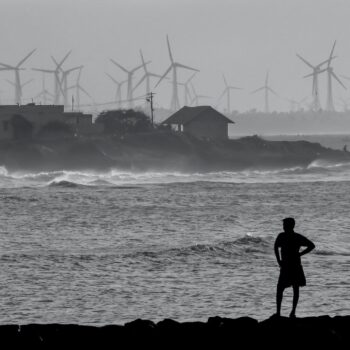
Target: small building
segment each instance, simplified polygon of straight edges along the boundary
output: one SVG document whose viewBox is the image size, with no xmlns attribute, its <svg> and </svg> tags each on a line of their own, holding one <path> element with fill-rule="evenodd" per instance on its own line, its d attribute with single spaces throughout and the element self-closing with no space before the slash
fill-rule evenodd
<svg viewBox="0 0 350 350">
<path fill-rule="evenodd" d="M 228 124 L 235 123 L 231 120 L 210 106 L 205 106 L 189 107 L 185 106 L 161 123 L 164 125 L 169 125 L 176 128 L 180 132 L 186 133 L 201 139 L 228 139 Z"/>
<path fill-rule="evenodd" d="M 70 127 L 76 135 L 88 135 L 102 132 L 101 126 L 93 123 L 91 114 L 86 114 L 79 112 L 64 112 L 64 105 L 37 105 L 33 103 L 30 103 L 26 105 L 0 105 L 0 140 L 17 138 L 19 136 L 16 132 L 16 125 L 26 133 L 26 137 L 30 137 L 39 134 L 42 129 L 51 123 L 63 123 Z"/>
</svg>

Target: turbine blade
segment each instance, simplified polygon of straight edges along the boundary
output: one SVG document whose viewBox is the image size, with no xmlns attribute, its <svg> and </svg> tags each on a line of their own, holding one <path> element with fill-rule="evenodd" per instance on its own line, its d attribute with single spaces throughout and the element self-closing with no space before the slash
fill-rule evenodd
<svg viewBox="0 0 350 350">
<path fill-rule="evenodd" d="M 1 66 L 2 64 L 2 66 L 12 70 L 12 69 L 16 69 L 17 68 L 3 63 L 0 63 Z"/>
<path fill-rule="evenodd" d="M 166 76 L 170 71 L 171 70 L 173 66 L 171 65 L 162 76 L 157 83 L 154 88 L 156 88 L 160 83 Z"/>
<path fill-rule="evenodd" d="M 307 78 L 315 75 L 314 73 L 309 73 L 311 74 L 308 74 L 304 76 L 303 77 L 303 78 Z"/>
<path fill-rule="evenodd" d="M 197 96 L 194 86 L 192 82 L 190 82 L 190 86 L 193 94 L 195 97 Z"/>
<path fill-rule="evenodd" d="M 229 89 L 236 90 L 242 90 L 243 88 L 231 86 L 226 87 Z"/>
<path fill-rule="evenodd" d="M 197 73 L 196 71 L 195 73 L 194 73 L 189 77 L 185 83 L 186 86 L 194 77 Z"/>
<path fill-rule="evenodd" d="M 334 48 L 335 50 L 336 41 L 335 39 L 330 55 L 328 61 L 328 67 L 329 65 L 331 60 L 333 56 Z"/>
<path fill-rule="evenodd" d="M 335 56 L 333 56 L 317 65 L 315 68 L 319 68 L 323 65 L 327 63 L 328 63 L 328 68 L 332 59 L 333 61 L 333 59 L 337 57 Z"/>
<path fill-rule="evenodd" d="M 146 79 L 147 75 L 145 73 L 144 75 L 140 80 L 135 86 L 133 89 L 133 91 Z"/>
<path fill-rule="evenodd" d="M 31 79 L 21 85 L 22 87 L 22 88 L 27 85 L 31 83 L 31 82 L 35 80 L 33 79 Z"/>
<path fill-rule="evenodd" d="M 143 69 L 144 67 L 145 72 L 147 72 L 147 69 L 145 61 L 143 55 L 142 51 L 140 48 L 140 53 Z"/>
<path fill-rule="evenodd" d="M 223 78 L 225 86 L 228 87 L 228 84 L 224 75 L 223 73 Z"/>
<path fill-rule="evenodd" d="M 80 69 L 84 68 L 83 67 L 83 65 L 79 66 L 77 66 L 69 69 L 65 71 L 64 70 L 65 74 L 71 73 L 70 72 Z"/>
<path fill-rule="evenodd" d="M 139 65 L 131 70 L 130 73 L 133 73 L 144 66 L 143 65 L 142 63 L 141 65 Z M 144 64 L 146 65 L 152 62 L 150 61 L 148 61 Z"/>
<path fill-rule="evenodd" d="M 265 81 L 265 86 L 268 86 L 269 72 L 270 71 L 267 71 Z"/>
<path fill-rule="evenodd" d="M 77 79 L 77 83 L 79 83 L 81 76 L 82 70 L 84 66 L 81 66 L 80 70 L 79 71 Z"/>
<path fill-rule="evenodd" d="M 310 64 L 312 63 L 310 63 L 305 59 L 298 54 L 295 55 L 307 65 L 311 68 L 314 69 L 315 67 Z"/>
<path fill-rule="evenodd" d="M 92 97 L 82 86 L 78 85 L 78 88 L 84 93 L 92 100 L 94 99 Z"/>
<path fill-rule="evenodd" d="M 166 36 L 168 49 L 169 55 L 171 62 L 171 63 L 175 63 L 174 62 L 170 46 L 170 44 L 169 40 L 168 35 Z"/>
<path fill-rule="evenodd" d="M 35 49 L 33 50 L 28 54 L 17 64 L 16 68 L 19 68 L 32 54 L 37 50 Z"/>
<path fill-rule="evenodd" d="M 116 84 L 119 85 L 120 83 L 114 78 L 109 74 L 108 73 L 104 73 Z"/>
<path fill-rule="evenodd" d="M 268 90 L 272 93 L 278 97 L 280 96 L 271 88 L 269 87 L 268 86 Z"/>
<path fill-rule="evenodd" d="M 265 86 L 261 87 L 251 92 L 251 94 L 253 94 L 260 91 L 265 89 Z"/>
<path fill-rule="evenodd" d="M 146 74 L 150 77 L 155 77 L 160 78 L 161 76 L 161 75 L 153 73 L 151 73 L 147 72 Z"/>
<path fill-rule="evenodd" d="M 61 67 L 71 53 L 72 51 L 71 49 L 64 57 L 59 64 L 59 69 Z"/>
<path fill-rule="evenodd" d="M 5 79 L 7 83 L 8 82 L 10 85 L 15 86 L 15 85 L 16 84 L 11 81 L 7 79 Z"/>
<path fill-rule="evenodd" d="M 332 77 L 337 80 L 340 85 L 345 89 L 347 89 L 346 87 L 337 76 L 334 72 L 331 72 Z"/>
<path fill-rule="evenodd" d="M 129 71 L 114 60 L 112 59 L 109 60 L 122 70 L 127 73 L 129 73 Z"/>
<path fill-rule="evenodd" d="M 226 93 L 227 89 L 225 89 L 221 95 L 219 97 L 217 101 L 216 105 L 217 107 Z"/>
<path fill-rule="evenodd" d="M 40 69 L 36 68 L 32 68 L 33 71 L 38 71 L 46 73 L 55 73 L 55 70 Z"/>
<path fill-rule="evenodd" d="M 185 65 L 179 63 L 175 63 L 173 64 L 177 67 L 186 69 L 194 71 L 199 72 L 199 70 Z"/>
<path fill-rule="evenodd" d="M 56 69 L 59 69 L 59 65 L 56 59 L 51 55 L 51 58 L 54 63 L 55 63 L 56 67 Z"/>
</svg>

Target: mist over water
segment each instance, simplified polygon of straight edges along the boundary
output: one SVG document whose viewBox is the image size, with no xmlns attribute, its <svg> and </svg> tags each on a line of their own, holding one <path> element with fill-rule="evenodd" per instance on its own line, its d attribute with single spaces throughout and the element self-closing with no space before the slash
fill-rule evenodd
<svg viewBox="0 0 350 350">
<path fill-rule="evenodd" d="M 3 167 L 0 172 L 0 229 L 2 233 L 0 248 L 1 275 L 0 282 L 0 323 L 69 322 L 91 324 L 122 323 L 141 317 L 156 320 L 170 317 L 179 320 L 202 320 L 215 315 L 235 317 L 248 315 L 260 319 L 270 316 L 274 312 L 275 292 L 278 270 L 273 253 L 273 243 L 277 233 L 281 232 L 281 218 L 293 215 L 297 220 L 296 231 L 304 234 L 316 243 L 315 252 L 303 258 L 308 284 L 302 289 L 298 315 L 345 314 L 350 313 L 349 288 L 350 247 L 349 228 L 350 195 L 348 191 L 349 165 L 318 162 L 307 167 L 266 171 L 224 172 L 201 174 L 161 173 L 129 173 L 116 170 L 104 173 L 62 171 L 43 173 L 10 173 Z M 283 313 L 288 313 L 291 294 L 287 292 Z"/>
</svg>

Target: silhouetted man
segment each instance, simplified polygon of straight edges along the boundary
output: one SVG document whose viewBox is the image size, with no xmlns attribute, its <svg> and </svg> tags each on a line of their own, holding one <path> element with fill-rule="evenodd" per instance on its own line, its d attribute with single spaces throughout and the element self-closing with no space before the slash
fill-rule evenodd
<svg viewBox="0 0 350 350">
<path fill-rule="evenodd" d="M 301 256 L 306 254 L 313 250 L 316 246 L 312 242 L 302 235 L 294 232 L 295 220 L 292 218 L 285 218 L 283 221 L 283 226 L 284 232 L 280 233 L 276 239 L 274 249 L 277 261 L 280 267 L 280 274 L 277 286 L 276 303 L 277 301 L 277 316 L 280 316 L 284 289 L 293 286 L 293 307 L 289 317 L 295 317 L 296 308 L 299 298 L 299 287 L 306 286 L 306 281 L 301 261 Z M 306 249 L 300 251 L 300 247 L 306 247 Z"/>
</svg>

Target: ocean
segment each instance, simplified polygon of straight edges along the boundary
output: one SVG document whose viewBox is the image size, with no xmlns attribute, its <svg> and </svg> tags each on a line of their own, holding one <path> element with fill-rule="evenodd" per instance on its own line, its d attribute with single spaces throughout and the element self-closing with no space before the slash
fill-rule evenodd
<svg viewBox="0 0 350 350">
<path fill-rule="evenodd" d="M 273 252 L 273 242 L 282 228 L 282 219 L 288 215 L 297 218 L 295 231 L 305 235 L 316 244 L 316 250 L 302 258 L 308 285 L 301 289 L 297 316 L 350 314 L 350 164 L 334 164 L 317 161 L 304 168 L 300 167 L 270 171 L 253 170 L 240 172 L 222 172 L 203 174 L 159 173 L 130 173 L 114 170 L 107 173 L 77 172 L 66 171 L 42 173 L 9 173 L 6 168 L 0 168 L 0 320 L 1 324 L 16 323 L 38 323 L 121 324 L 139 318 L 150 319 L 154 321 L 171 318 L 181 321 L 203 321 L 212 316 L 232 317 L 249 316 L 262 320 L 275 313 L 275 291 L 279 271 Z M 281 313 L 288 315 L 291 307 L 292 291 L 287 289 Z"/>
</svg>

